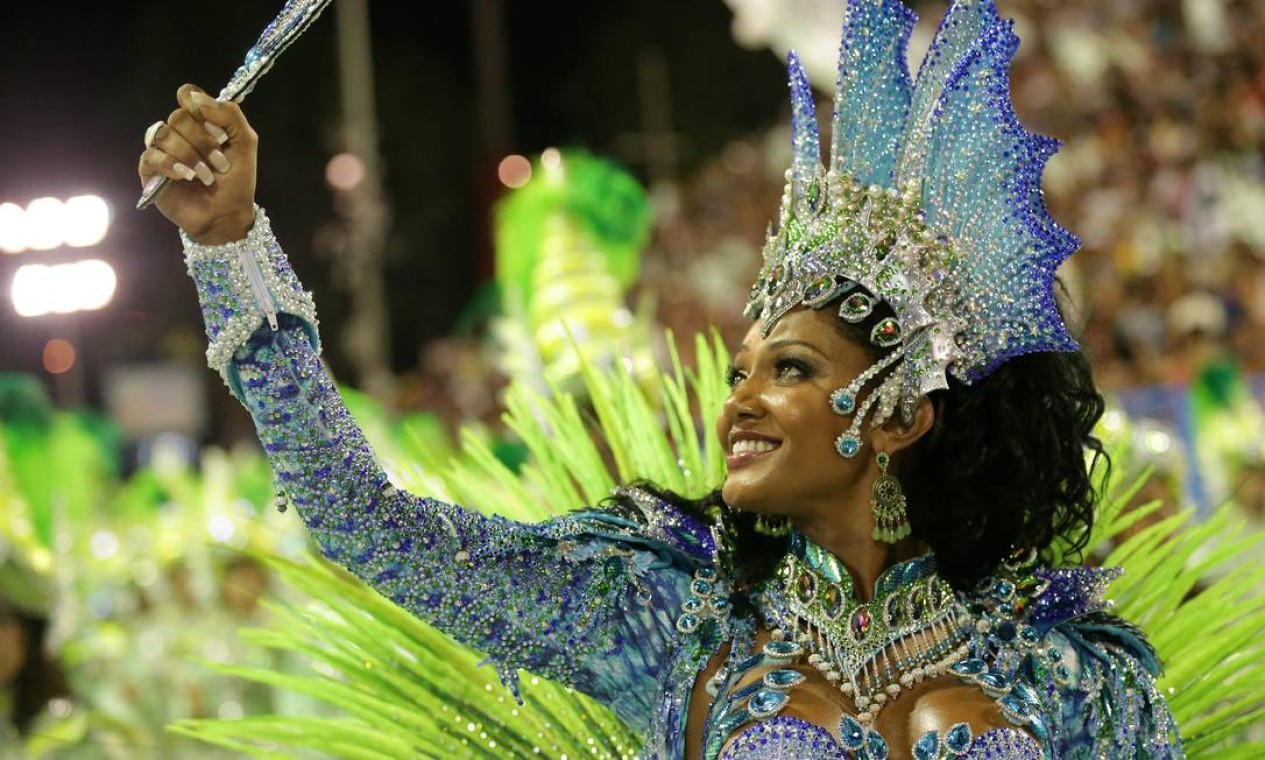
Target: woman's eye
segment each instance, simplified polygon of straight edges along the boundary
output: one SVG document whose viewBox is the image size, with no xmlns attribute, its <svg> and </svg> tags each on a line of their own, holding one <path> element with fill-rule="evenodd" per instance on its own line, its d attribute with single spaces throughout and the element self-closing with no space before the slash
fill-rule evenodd
<svg viewBox="0 0 1265 760">
<path fill-rule="evenodd" d="M 795 360 L 782 360 L 777 365 L 777 374 L 779 378 L 794 379 L 801 379 L 810 375 L 810 369 L 802 362 Z"/>
<path fill-rule="evenodd" d="M 746 377 L 746 373 L 736 367 L 731 365 L 727 370 L 726 377 L 727 386 L 732 389 Z"/>
</svg>

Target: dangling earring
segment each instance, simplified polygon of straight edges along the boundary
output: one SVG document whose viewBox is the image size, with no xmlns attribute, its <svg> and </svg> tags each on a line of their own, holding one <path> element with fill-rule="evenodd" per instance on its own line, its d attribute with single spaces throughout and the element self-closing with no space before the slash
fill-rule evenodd
<svg viewBox="0 0 1265 760">
<path fill-rule="evenodd" d="M 790 521 L 783 517 L 768 517 L 761 515 L 756 518 L 754 529 L 757 534 L 773 537 L 780 537 L 788 535 L 790 531 Z"/>
<path fill-rule="evenodd" d="M 882 473 L 872 486 L 872 499 L 871 503 L 875 522 L 872 538 L 877 541 L 893 544 L 910 535 L 912 529 L 908 521 L 906 509 L 906 498 L 901 489 L 901 484 L 896 477 L 888 473 L 890 458 L 886 452 L 878 452 L 877 463 Z"/>
</svg>

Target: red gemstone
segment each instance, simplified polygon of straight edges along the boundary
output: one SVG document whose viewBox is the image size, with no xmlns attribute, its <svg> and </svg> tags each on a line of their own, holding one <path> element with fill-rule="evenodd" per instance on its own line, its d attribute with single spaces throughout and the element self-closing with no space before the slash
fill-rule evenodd
<svg viewBox="0 0 1265 760">
<path fill-rule="evenodd" d="M 867 609 L 862 607 L 853 612 L 850 622 L 852 632 L 858 637 L 862 637 L 867 633 L 870 626 L 870 617 Z"/>
</svg>

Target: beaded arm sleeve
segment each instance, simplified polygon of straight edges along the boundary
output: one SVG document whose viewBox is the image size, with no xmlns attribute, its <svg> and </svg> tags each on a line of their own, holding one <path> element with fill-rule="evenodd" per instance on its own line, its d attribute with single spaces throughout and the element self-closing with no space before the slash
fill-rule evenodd
<svg viewBox="0 0 1265 760">
<path fill-rule="evenodd" d="M 352 571 L 384 596 L 466 644 L 487 652 L 511 688 L 519 667 L 570 684 L 608 704 L 635 729 L 644 729 L 675 634 L 674 615 L 688 594 L 690 554 L 644 533 L 603 530 L 600 513 L 588 512 L 532 526 L 483 515 L 394 488 L 343 403 L 319 356 L 314 310 L 270 230 L 266 216 L 258 209 L 255 226 L 245 240 L 221 246 L 200 246 L 185 238 L 186 262 L 196 284 L 210 342 L 208 360 L 253 417 L 261 441 L 275 471 L 278 490 L 296 508 L 327 557 Z"/>
</svg>

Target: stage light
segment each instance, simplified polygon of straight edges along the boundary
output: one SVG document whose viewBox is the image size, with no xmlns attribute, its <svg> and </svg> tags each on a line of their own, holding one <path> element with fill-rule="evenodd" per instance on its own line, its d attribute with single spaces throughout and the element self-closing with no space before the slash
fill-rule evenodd
<svg viewBox="0 0 1265 760">
<path fill-rule="evenodd" d="M 63 242 L 61 226 L 65 215 L 63 202 L 56 198 L 46 197 L 34 200 L 27 206 L 25 223 L 26 239 L 26 248 L 36 250 L 48 250 L 60 246 Z"/>
<path fill-rule="evenodd" d="M 48 250 L 64 246 L 75 247 L 87 247 L 96 245 L 104 239 L 110 223 L 110 210 L 108 204 L 99 196 L 84 195 L 72 197 L 64 201 L 50 197 L 39 198 L 29 203 L 25 209 L 14 203 L 0 203 L 0 249 L 8 253 L 18 253 L 28 250 Z"/>
<path fill-rule="evenodd" d="M 499 180 L 506 186 L 510 188 L 519 188 L 525 185 L 531 179 L 532 173 L 531 163 L 523 156 L 515 154 L 504 157 L 500 163 L 497 170 Z"/>
<path fill-rule="evenodd" d="M 26 249 L 26 214 L 22 207 L 13 203 L 2 203 L 0 207 L 0 249 L 7 253 L 18 253 Z"/>
<path fill-rule="evenodd" d="M 66 245 L 73 247 L 87 247 L 95 245 L 103 240 L 109 227 L 110 213 L 108 204 L 98 196 L 85 195 L 69 198 L 64 205 L 63 239 Z"/>
<path fill-rule="evenodd" d="M 91 259 L 74 263 L 57 265 L 27 265 L 19 268 L 12 281 L 11 296 L 15 309 L 20 316 L 33 317 L 48 314 L 62 314 L 102 308 L 111 301 L 117 284 L 117 279 L 113 268 L 104 261 Z"/>
</svg>

